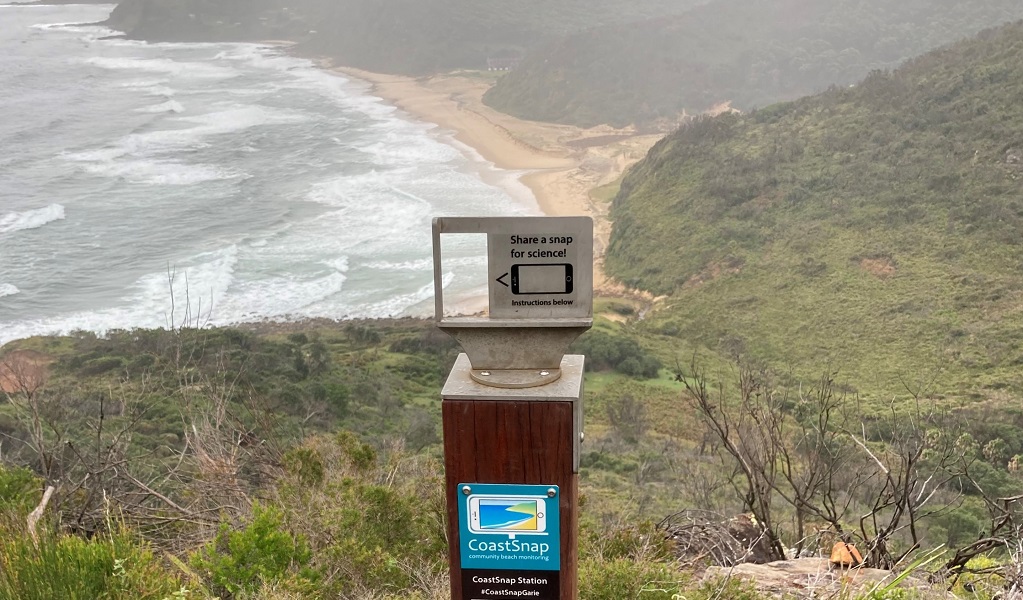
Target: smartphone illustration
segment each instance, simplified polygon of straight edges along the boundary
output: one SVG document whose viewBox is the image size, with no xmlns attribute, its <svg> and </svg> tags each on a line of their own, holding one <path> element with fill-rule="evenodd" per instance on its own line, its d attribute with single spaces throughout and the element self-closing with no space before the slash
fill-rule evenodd
<svg viewBox="0 0 1023 600">
<path fill-rule="evenodd" d="M 516 295 L 535 294 L 570 294 L 573 289 L 573 268 L 571 264 L 562 263 L 558 264 L 515 264 L 511 266 L 511 292 Z"/>
<path fill-rule="evenodd" d="M 474 533 L 504 533 L 516 535 L 545 533 L 546 529 L 546 497 L 506 497 L 479 495 L 472 495 L 467 498 L 469 513 L 469 530 Z"/>
</svg>

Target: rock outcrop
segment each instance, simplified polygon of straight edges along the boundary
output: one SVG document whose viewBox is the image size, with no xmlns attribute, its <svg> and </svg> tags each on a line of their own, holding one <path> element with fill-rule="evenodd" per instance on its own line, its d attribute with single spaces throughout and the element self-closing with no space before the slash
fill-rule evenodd
<svg viewBox="0 0 1023 600">
<path fill-rule="evenodd" d="M 751 580 L 759 591 L 778 597 L 817 598 L 840 597 L 839 592 L 851 592 L 849 597 L 853 597 L 858 593 L 868 592 L 877 587 L 882 587 L 893 581 L 898 574 L 887 570 L 864 568 L 845 569 L 832 567 L 829 558 L 803 558 L 760 564 L 743 563 L 730 567 L 709 567 L 704 574 L 705 581 L 729 577 L 738 577 Z M 910 576 L 899 583 L 898 587 L 919 591 L 924 598 L 930 597 L 928 592 L 935 591 L 935 597 L 950 599 L 956 598 L 944 590 L 935 590 L 926 581 Z"/>
</svg>

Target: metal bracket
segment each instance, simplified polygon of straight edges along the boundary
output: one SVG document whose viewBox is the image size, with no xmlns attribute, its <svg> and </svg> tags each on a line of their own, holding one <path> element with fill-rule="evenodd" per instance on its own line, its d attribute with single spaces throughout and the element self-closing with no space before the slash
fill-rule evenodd
<svg viewBox="0 0 1023 600">
<path fill-rule="evenodd" d="M 512 389 L 547 385 L 559 378 L 562 359 L 572 342 L 592 326 L 592 220 L 587 217 L 438 217 L 433 222 L 435 317 L 438 328 L 452 336 L 464 350 L 472 367 L 472 379 L 483 385 Z M 503 315 L 499 317 L 446 317 L 444 313 L 441 234 L 484 233 L 488 235 L 488 281 L 490 313 Z M 547 292 L 529 287 L 523 274 L 520 290 L 516 267 L 527 273 L 527 267 L 535 270 L 562 268 L 565 274 L 564 288 Z M 510 264 L 519 260 L 530 261 L 530 264 Z M 543 283 L 557 282 L 548 277 Z M 552 255 L 551 259 L 534 257 Z"/>
</svg>

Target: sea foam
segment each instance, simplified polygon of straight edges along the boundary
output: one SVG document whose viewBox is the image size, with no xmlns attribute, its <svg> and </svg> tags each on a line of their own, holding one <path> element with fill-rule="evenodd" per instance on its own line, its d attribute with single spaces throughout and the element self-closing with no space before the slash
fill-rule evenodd
<svg viewBox="0 0 1023 600">
<path fill-rule="evenodd" d="M 163 129 L 142 133 L 133 133 L 117 141 L 114 149 L 103 149 L 99 152 L 116 151 L 123 155 L 146 157 L 156 153 L 192 148 L 204 143 L 205 137 L 234 133 L 257 127 L 300 123 L 309 119 L 297 112 L 252 105 L 233 105 L 220 110 L 192 116 L 171 117 L 166 120 L 173 125 L 190 124 L 194 126 L 174 129 Z M 67 156 L 73 160 L 90 155 L 86 152 Z"/>
<path fill-rule="evenodd" d="M 176 77 L 191 79 L 229 79 L 240 75 L 240 71 L 207 63 L 177 61 L 164 58 L 103 57 L 91 57 L 82 61 L 86 64 L 110 70 L 133 70 L 156 73 L 163 73 Z"/>
<path fill-rule="evenodd" d="M 170 80 L 164 79 L 156 80 L 136 80 L 120 84 L 119 87 L 131 90 L 139 90 L 151 96 L 161 96 L 167 98 L 171 98 L 176 94 L 176 90 L 166 87 Z"/>
<path fill-rule="evenodd" d="M 182 150 L 204 147 L 207 137 L 234 133 L 255 127 L 300 123 L 309 119 L 298 112 L 251 105 L 228 105 L 219 110 L 193 116 L 169 117 L 167 121 L 178 126 L 185 124 L 192 126 L 178 129 L 163 129 L 142 133 L 134 133 L 120 139 L 112 146 L 61 155 L 67 160 L 82 164 L 82 169 L 91 174 L 121 178 L 131 182 L 159 185 L 186 185 L 247 176 L 243 173 L 227 167 L 199 164 L 185 164 L 174 158 Z M 177 113 L 185 109 L 177 101 L 169 101 L 160 105 L 141 108 L 140 111 Z"/>
<path fill-rule="evenodd" d="M 89 24 L 85 23 L 49 23 L 35 25 L 31 28 L 50 33 L 66 33 L 75 34 L 78 39 L 90 43 L 112 36 L 121 34 L 119 32 L 100 25 Z"/>
<path fill-rule="evenodd" d="M 192 185 L 205 182 L 232 179 L 244 176 L 237 172 L 213 165 L 195 164 L 187 164 L 171 161 L 147 160 L 112 160 L 102 162 L 84 163 L 82 168 L 87 172 L 102 176 L 120 178 L 130 182 L 153 185 Z"/>
<path fill-rule="evenodd" d="M 14 295 L 20 293 L 20 290 L 15 286 L 11 284 L 0 283 L 0 298 Z"/>
<path fill-rule="evenodd" d="M 65 219 L 65 206 L 58 204 L 51 204 L 45 207 L 21 212 L 10 212 L 0 217 L 0 233 L 7 233 L 38 228 L 57 220 Z"/>
<path fill-rule="evenodd" d="M 135 109 L 135 112 L 146 113 L 182 113 L 185 109 L 181 103 L 173 100 L 169 100 L 163 103 Z"/>
<path fill-rule="evenodd" d="M 337 294 L 341 291 L 347 278 L 341 273 L 336 271 L 323 277 L 309 278 L 294 276 L 282 276 L 262 279 L 258 281 L 237 284 L 226 298 L 216 308 L 217 322 L 223 324 L 269 317 L 304 316 L 307 307 Z"/>
<path fill-rule="evenodd" d="M 399 295 L 377 302 L 366 305 L 354 310 L 351 316 L 367 318 L 384 318 L 400 316 L 413 307 L 432 297 L 434 292 L 434 284 L 431 282 L 424 285 L 414 292 Z M 448 288 L 454 280 L 455 276 L 453 272 L 444 272 L 441 281 L 442 288 Z"/>
</svg>

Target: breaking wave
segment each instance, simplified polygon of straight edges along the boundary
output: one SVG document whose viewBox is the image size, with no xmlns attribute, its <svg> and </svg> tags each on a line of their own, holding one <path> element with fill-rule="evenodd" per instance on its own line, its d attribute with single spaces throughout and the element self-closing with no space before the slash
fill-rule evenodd
<svg viewBox="0 0 1023 600">
<path fill-rule="evenodd" d="M 57 220 L 65 219 L 65 206 L 58 204 L 51 204 L 45 207 L 21 212 L 10 212 L 0 217 L 0 233 L 9 233 L 17 231 L 35 229 Z"/>
</svg>

